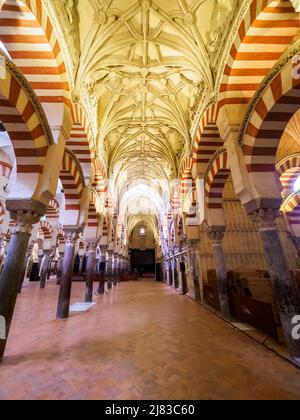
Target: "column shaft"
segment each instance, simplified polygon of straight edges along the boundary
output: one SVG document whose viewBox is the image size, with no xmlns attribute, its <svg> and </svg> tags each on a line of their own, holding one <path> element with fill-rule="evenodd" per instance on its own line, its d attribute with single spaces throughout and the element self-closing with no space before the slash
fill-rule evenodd
<svg viewBox="0 0 300 420">
<path fill-rule="evenodd" d="M 96 258 L 96 248 L 93 246 L 90 247 L 92 248 L 88 250 L 87 260 L 86 275 L 85 299 L 85 302 L 88 303 L 93 301 L 93 287 L 94 273 Z"/>
<path fill-rule="evenodd" d="M 57 319 L 65 319 L 69 317 L 69 310 L 71 294 L 73 273 L 75 258 L 75 254 L 76 248 L 74 239 L 70 239 L 66 245 L 63 263 L 63 268 L 61 281 L 59 295 L 57 311 Z"/>
<path fill-rule="evenodd" d="M 0 276 L 0 316 L 4 317 L 6 324 L 6 340 L 0 339 L 0 363 L 2 362 L 12 320 L 16 302 L 19 287 L 22 275 L 24 271 L 24 263 L 31 234 L 29 231 L 25 232 L 20 231 L 13 234 L 9 247 L 5 264 L 2 272 Z"/>
</svg>

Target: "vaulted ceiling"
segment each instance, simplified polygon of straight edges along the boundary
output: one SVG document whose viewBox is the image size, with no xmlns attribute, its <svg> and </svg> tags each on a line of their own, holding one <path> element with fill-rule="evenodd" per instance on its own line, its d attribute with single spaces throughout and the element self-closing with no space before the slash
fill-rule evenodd
<svg viewBox="0 0 300 420">
<path fill-rule="evenodd" d="M 178 176 L 179 159 L 185 153 L 189 153 L 192 145 L 190 130 L 198 106 L 203 96 L 214 91 L 214 79 L 212 59 L 214 53 L 220 44 L 220 39 L 224 34 L 224 29 L 233 16 L 233 11 L 239 4 L 239 0 L 65 0 L 62 8 L 61 0 L 53 0 L 68 21 L 68 25 L 64 25 L 67 36 L 74 52 L 74 92 L 88 110 L 98 136 L 98 151 L 106 157 L 109 167 L 110 176 L 114 178 L 119 191 L 139 180 L 140 184 L 148 184 L 155 180 L 171 180 Z"/>
</svg>

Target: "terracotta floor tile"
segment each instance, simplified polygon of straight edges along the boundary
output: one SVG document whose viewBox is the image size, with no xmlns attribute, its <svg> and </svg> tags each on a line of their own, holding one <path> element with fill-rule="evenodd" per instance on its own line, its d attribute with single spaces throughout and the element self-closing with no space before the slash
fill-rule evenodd
<svg viewBox="0 0 300 420">
<path fill-rule="evenodd" d="M 137 283 L 123 283 L 106 296 L 95 298 L 98 304 L 87 313 L 73 314 L 68 321 L 55 321 L 58 287 L 50 281 L 45 290 L 40 290 L 37 284 L 26 284 L 18 302 L 4 362 L 0 369 L 0 399 L 189 399 L 300 399 L 300 376 L 299 371 L 237 331 L 232 329 L 204 308 L 181 296 L 166 286 L 149 281 Z M 73 284 L 72 303 L 83 300 L 84 284 Z"/>
</svg>

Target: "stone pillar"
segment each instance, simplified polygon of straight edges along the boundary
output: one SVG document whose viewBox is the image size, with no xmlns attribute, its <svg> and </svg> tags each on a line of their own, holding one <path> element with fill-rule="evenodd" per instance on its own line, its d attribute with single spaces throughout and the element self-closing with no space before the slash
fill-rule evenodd
<svg viewBox="0 0 300 420">
<path fill-rule="evenodd" d="M 288 348 L 292 356 L 299 365 L 300 363 L 300 341 L 293 339 L 292 331 L 295 326 L 293 323 L 293 318 L 300 315 L 300 298 L 299 291 L 294 283 L 290 273 L 287 261 L 282 247 L 276 222 L 277 217 L 279 217 L 279 212 L 272 209 L 259 209 L 250 215 L 251 219 L 258 227 L 263 245 L 271 278 L 271 283 L 279 306 L 281 321 Z"/>
<path fill-rule="evenodd" d="M 179 287 L 179 279 L 177 263 L 177 259 L 178 258 L 174 257 L 173 264 L 173 287 L 177 290 Z"/>
<path fill-rule="evenodd" d="M 218 285 L 218 290 L 220 305 L 220 309 L 222 314 L 226 319 L 230 319 L 231 315 L 229 297 L 229 289 L 228 274 L 226 268 L 226 264 L 224 252 L 223 247 L 223 241 L 226 229 L 226 226 L 206 226 L 206 229 L 208 236 L 212 243 L 214 259 L 216 270 Z"/>
<path fill-rule="evenodd" d="M 12 238 L 8 249 L 6 261 L 2 272 L 0 276 L 0 315 L 5 319 L 6 325 L 6 339 L 4 340 L 0 338 L 0 363 L 2 362 L 11 325 L 21 279 L 24 272 L 24 264 L 33 225 L 39 221 L 40 217 L 46 209 L 38 203 L 33 201 L 30 203 L 31 207 L 36 206 L 36 210 L 29 211 L 11 212 L 11 218 L 16 221 L 16 224 Z"/>
<path fill-rule="evenodd" d="M 76 253 L 76 243 L 79 237 L 79 233 L 78 229 L 66 230 L 66 242 L 64 258 L 63 263 L 63 268 L 60 287 L 58 303 L 57 310 L 57 319 L 65 319 L 69 317 L 69 310 L 71 294 L 72 284 L 74 265 Z"/>
<path fill-rule="evenodd" d="M 201 302 L 201 297 L 200 280 L 199 275 L 198 258 L 199 251 L 198 250 L 199 241 L 197 240 L 189 240 L 187 244 L 188 248 L 188 255 L 190 267 L 190 271 L 194 288 L 194 298 L 196 302 Z"/>
<path fill-rule="evenodd" d="M 33 248 L 32 244 L 31 246 L 28 246 L 25 258 L 24 260 L 23 271 L 21 275 L 20 282 L 18 290 L 19 295 L 22 291 L 23 285 L 26 274 L 26 270 L 28 265 L 28 261 L 31 255 Z"/>
<path fill-rule="evenodd" d="M 64 254 L 64 250 L 63 252 L 59 252 L 59 258 L 57 270 L 57 285 L 60 285 L 61 283 L 61 279 L 63 270 Z"/>
<path fill-rule="evenodd" d="M 44 257 L 41 269 L 40 280 L 40 288 L 43 289 L 44 289 L 46 285 L 46 281 L 49 267 L 51 258 L 51 251 L 45 249 L 44 252 Z"/>
<path fill-rule="evenodd" d="M 113 281 L 113 251 L 109 250 L 108 253 L 108 272 L 108 286 L 107 284 L 108 289 L 112 289 Z"/>
<path fill-rule="evenodd" d="M 187 277 L 186 270 L 186 263 L 185 263 L 183 255 L 182 255 L 180 264 L 181 280 L 181 291 L 182 295 L 187 295 L 189 290 L 188 287 Z"/>
<path fill-rule="evenodd" d="M 85 303 L 89 303 L 93 301 L 93 293 L 94 273 L 96 260 L 96 256 L 97 242 L 95 241 L 89 241 L 87 247 L 87 257 L 86 278 L 85 299 Z"/>
<path fill-rule="evenodd" d="M 172 286 L 173 284 L 173 260 L 174 259 L 170 258 L 169 263 L 169 286 Z"/>
<path fill-rule="evenodd" d="M 118 266 L 119 262 L 118 258 L 118 254 L 115 253 L 114 256 L 113 274 L 113 284 L 114 286 L 118 286 L 119 267 Z"/>
<path fill-rule="evenodd" d="M 105 282 L 106 264 L 106 256 L 107 248 L 105 247 L 101 247 L 100 266 L 100 274 L 99 283 L 98 294 L 104 294 L 105 292 Z"/>
<path fill-rule="evenodd" d="M 79 274 L 82 275 L 83 269 L 83 267 L 84 255 L 79 255 L 80 262 L 79 267 Z"/>
</svg>

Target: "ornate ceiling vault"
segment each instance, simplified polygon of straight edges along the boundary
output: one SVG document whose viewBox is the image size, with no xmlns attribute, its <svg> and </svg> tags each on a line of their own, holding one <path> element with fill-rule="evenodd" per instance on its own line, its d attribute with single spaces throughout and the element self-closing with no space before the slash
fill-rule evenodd
<svg viewBox="0 0 300 420">
<path fill-rule="evenodd" d="M 116 182 L 116 191 L 128 188 L 138 180 L 140 184 L 153 185 L 153 180 L 172 180 L 178 177 L 179 160 L 192 149 L 191 127 L 199 105 L 210 98 L 214 90 L 214 57 L 224 35 L 224 28 L 233 16 L 233 11 L 240 2 L 236 0 L 65 0 L 62 9 L 61 1 L 54 0 L 55 7 L 62 12 L 60 18 L 70 45 L 74 63 L 74 93 L 88 112 L 98 139 L 98 152 L 105 155 L 111 176 Z"/>
</svg>

